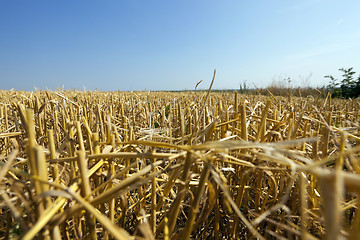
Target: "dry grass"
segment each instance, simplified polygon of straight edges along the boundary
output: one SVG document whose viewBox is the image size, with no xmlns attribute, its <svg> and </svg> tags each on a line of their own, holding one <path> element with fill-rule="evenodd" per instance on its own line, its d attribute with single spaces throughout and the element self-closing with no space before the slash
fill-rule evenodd
<svg viewBox="0 0 360 240">
<path fill-rule="evenodd" d="M 337 100 L 315 97 L 303 98 L 248 95 L 233 93 L 215 93 L 117 92 L 45 91 L 35 92 L 0 91 L 0 128 L 1 167 L 0 171 L 1 191 L 0 238 L 45 239 L 190 239 L 357 239 L 360 234 L 360 161 L 360 104 L 359 100 Z"/>
</svg>

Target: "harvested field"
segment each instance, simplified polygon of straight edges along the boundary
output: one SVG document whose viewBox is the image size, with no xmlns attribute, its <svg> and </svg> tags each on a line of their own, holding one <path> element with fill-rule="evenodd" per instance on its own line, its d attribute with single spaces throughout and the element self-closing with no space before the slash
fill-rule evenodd
<svg viewBox="0 0 360 240">
<path fill-rule="evenodd" d="M 360 101 L 323 98 L 319 96 L 299 97 L 267 97 L 256 95 L 241 95 L 236 93 L 178 92 L 103 92 L 60 91 L 29 92 L 13 91 L 0 91 L 0 134 L 1 166 L 0 170 L 1 192 L 0 233 L 1 239 L 15 238 L 30 239 L 273 239 L 357 239 L 360 234 Z"/>
</svg>

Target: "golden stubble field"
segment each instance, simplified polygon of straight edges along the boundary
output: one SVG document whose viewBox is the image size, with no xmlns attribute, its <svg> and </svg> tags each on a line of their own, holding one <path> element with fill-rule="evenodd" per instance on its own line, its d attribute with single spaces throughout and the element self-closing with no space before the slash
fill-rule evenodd
<svg viewBox="0 0 360 240">
<path fill-rule="evenodd" d="M 343 100 L 310 96 L 301 98 L 252 95 L 241 95 L 234 92 L 105 92 L 62 91 L 29 92 L 13 91 L 0 91 L 0 179 L 1 183 L 0 198 L 0 239 L 16 238 L 29 239 L 273 239 L 357 239 L 360 235 L 360 129 L 360 100 Z"/>
</svg>

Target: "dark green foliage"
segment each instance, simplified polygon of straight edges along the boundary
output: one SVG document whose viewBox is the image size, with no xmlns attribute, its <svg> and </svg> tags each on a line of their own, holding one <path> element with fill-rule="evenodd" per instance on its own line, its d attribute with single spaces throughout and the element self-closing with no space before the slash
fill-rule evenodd
<svg viewBox="0 0 360 240">
<path fill-rule="evenodd" d="M 324 77 L 330 79 L 330 83 L 328 86 L 328 88 L 331 93 L 333 97 L 346 98 L 356 98 L 360 96 L 360 77 L 359 75 L 357 79 L 353 78 L 356 73 L 353 69 L 352 67 L 347 69 L 343 68 L 339 69 L 343 74 L 342 75 L 343 79 L 339 82 L 339 80 L 334 78 L 332 75 L 328 75 Z"/>
</svg>

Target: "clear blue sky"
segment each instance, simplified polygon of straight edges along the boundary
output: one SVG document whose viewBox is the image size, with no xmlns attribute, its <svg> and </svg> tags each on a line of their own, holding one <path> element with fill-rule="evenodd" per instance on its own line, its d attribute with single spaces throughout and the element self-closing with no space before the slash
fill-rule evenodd
<svg viewBox="0 0 360 240">
<path fill-rule="evenodd" d="M 281 1 L 259 0 L 254 1 L 226 0 L 165 0 L 161 1 L 129 0 L 125 1 L 115 0 L 0 0 L 0 89 L 34 90 L 34 86 L 40 89 L 48 88 L 54 90 L 58 88 L 86 90 L 172 90 L 193 89 L 198 80 L 204 80 L 199 88 L 208 88 L 214 69 L 218 69 L 214 88 L 220 89 L 239 88 L 239 84 L 246 81 L 248 86 L 266 87 L 275 80 L 291 77 L 293 85 L 303 85 L 320 86 L 328 82 L 323 76 L 329 74 L 339 76 L 338 68 L 354 67 L 355 72 L 360 73 L 360 1 L 354 0 L 285 0 Z"/>
</svg>

